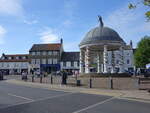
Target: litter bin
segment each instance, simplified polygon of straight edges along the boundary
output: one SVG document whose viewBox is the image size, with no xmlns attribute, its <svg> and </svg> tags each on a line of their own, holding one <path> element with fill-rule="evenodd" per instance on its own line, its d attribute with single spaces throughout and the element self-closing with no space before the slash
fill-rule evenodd
<svg viewBox="0 0 150 113">
<path fill-rule="evenodd" d="M 77 86 L 81 86 L 81 80 L 77 80 L 76 83 Z"/>
</svg>

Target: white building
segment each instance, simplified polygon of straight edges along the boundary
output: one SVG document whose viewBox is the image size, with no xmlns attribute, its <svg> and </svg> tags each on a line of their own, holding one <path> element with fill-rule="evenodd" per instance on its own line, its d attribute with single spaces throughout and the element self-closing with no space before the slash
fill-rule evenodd
<svg viewBox="0 0 150 113">
<path fill-rule="evenodd" d="M 22 54 L 10 55 L 6 55 L 4 53 L 0 59 L 0 70 L 4 72 L 6 73 L 4 74 L 19 74 L 23 71 L 26 71 L 27 73 L 29 66 L 29 55 L 27 54 Z"/>
</svg>

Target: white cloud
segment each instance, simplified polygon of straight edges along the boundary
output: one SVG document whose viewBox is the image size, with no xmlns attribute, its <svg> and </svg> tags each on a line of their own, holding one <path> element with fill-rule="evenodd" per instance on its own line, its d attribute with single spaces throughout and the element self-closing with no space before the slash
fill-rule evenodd
<svg viewBox="0 0 150 113">
<path fill-rule="evenodd" d="M 7 15 L 5 14 L 9 15 L 18 16 L 22 16 L 23 14 L 23 9 L 24 11 L 22 4 L 22 0 L 0 0 L 0 14 L 4 14 Z"/>
<path fill-rule="evenodd" d="M 54 43 L 58 41 L 59 40 L 58 35 L 54 32 L 55 31 L 50 28 L 45 28 L 44 31 L 43 30 L 40 34 L 39 32 L 40 38 L 40 40 L 44 43 Z"/>
<path fill-rule="evenodd" d="M 112 28 L 118 32 L 123 39 L 125 39 L 125 41 L 129 42 L 129 40 L 133 40 L 135 44 L 136 43 L 140 40 L 141 36 L 148 35 L 150 30 L 150 23 L 145 22 L 144 13 L 145 12 L 143 8 L 144 7 L 139 7 L 133 10 L 129 10 L 128 8 L 128 4 L 125 4 L 125 6 L 118 9 L 114 11 L 113 10 L 109 16 L 108 14 L 108 16 L 105 20 L 104 25 L 108 26 Z M 135 45 L 136 47 L 136 44 Z"/>
<path fill-rule="evenodd" d="M 34 20 L 28 21 L 30 20 L 24 20 L 24 23 L 30 25 L 39 23 L 38 22 L 38 20 Z"/>
<path fill-rule="evenodd" d="M 3 44 L 4 42 L 4 37 L 6 33 L 6 32 L 5 28 L 0 25 L 0 44 Z"/>
<path fill-rule="evenodd" d="M 71 20 L 65 20 L 63 23 L 63 27 L 70 27 L 72 24 Z"/>
</svg>

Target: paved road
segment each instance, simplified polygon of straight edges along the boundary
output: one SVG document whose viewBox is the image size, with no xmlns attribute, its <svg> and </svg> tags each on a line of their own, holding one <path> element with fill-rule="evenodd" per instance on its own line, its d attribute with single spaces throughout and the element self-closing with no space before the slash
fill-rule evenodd
<svg viewBox="0 0 150 113">
<path fill-rule="evenodd" d="M 23 86 L 16 85 L 4 82 L 0 82 L 0 113 L 149 113 L 150 111 L 150 103 L 146 103 L 134 101 L 131 101 L 108 96 L 96 95 L 87 94 L 71 92 L 58 91 L 52 90 L 48 90 L 39 88 L 35 88 Z"/>
</svg>

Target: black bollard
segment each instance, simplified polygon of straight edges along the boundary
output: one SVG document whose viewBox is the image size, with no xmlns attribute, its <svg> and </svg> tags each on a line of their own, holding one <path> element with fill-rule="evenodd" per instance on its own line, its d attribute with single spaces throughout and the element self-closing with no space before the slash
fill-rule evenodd
<svg viewBox="0 0 150 113">
<path fill-rule="evenodd" d="M 51 75 L 51 84 L 53 84 L 53 77 Z"/>
<path fill-rule="evenodd" d="M 42 83 L 42 75 L 40 78 L 40 83 Z"/>
<path fill-rule="evenodd" d="M 140 77 L 138 80 L 138 84 L 140 84 Z"/>
<path fill-rule="evenodd" d="M 110 88 L 113 89 L 113 80 L 111 76 L 110 81 Z"/>
<path fill-rule="evenodd" d="M 92 88 L 92 79 L 90 77 L 90 88 Z"/>
<path fill-rule="evenodd" d="M 32 77 L 32 82 L 34 82 L 34 74 Z"/>
</svg>

